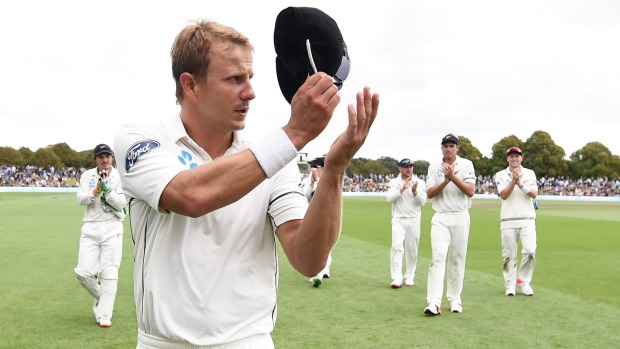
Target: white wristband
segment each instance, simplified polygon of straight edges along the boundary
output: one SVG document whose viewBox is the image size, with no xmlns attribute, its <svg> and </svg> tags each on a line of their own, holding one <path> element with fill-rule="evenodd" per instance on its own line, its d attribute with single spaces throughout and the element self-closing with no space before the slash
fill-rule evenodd
<svg viewBox="0 0 620 349">
<path fill-rule="evenodd" d="M 277 128 L 265 136 L 257 142 L 254 143 L 248 148 L 252 151 L 258 162 L 268 178 L 270 178 L 294 159 L 296 158 L 298 154 L 297 150 L 282 128 Z"/>
<path fill-rule="evenodd" d="M 525 185 L 524 184 L 521 188 L 521 189 L 526 195 L 530 193 L 529 192 L 531 191 L 531 188 Z"/>
</svg>

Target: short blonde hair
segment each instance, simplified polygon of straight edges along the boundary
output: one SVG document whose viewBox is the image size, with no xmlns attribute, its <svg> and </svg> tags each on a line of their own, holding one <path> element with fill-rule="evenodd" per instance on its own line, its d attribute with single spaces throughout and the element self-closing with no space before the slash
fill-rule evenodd
<svg viewBox="0 0 620 349">
<path fill-rule="evenodd" d="M 177 105 L 184 99 L 183 90 L 180 81 L 180 76 L 186 72 L 192 74 L 200 81 L 204 81 L 206 77 L 207 69 L 209 65 L 209 55 L 212 45 L 215 40 L 219 40 L 248 48 L 254 50 L 248 38 L 233 28 L 221 24 L 213 21 L 205 20 L 196 20 L 191 22 L 178 34 L 171 49 L 172 71 L 176 86 L 176 91 Z"/>
</svg>

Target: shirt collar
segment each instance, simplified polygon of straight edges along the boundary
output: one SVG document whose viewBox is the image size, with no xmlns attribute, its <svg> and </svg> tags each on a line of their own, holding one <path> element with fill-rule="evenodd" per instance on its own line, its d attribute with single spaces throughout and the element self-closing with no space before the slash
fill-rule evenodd
<svg viewBox="0 0 620 349">
<path fill-rule="evenodd" d="M 167 129 L 169 135 L 171 140 L 175 142 L 181 141 L 190 142 L 198 147 L 198 145 L 187 133 L 181 119 L 180 114 L 170 119 L 166 125 Z M 233 141 L 230 147 L 226 152 L 226 154 L 233 152 L 238 152 L 244 148 L 244 143 L 241 135 L 237 130 L 233 134 Z"/>
</svg>

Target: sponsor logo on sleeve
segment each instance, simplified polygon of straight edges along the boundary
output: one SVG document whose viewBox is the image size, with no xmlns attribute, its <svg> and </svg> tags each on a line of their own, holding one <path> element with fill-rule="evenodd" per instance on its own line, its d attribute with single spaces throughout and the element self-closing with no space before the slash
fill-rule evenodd
<svg viewBox="0 0 620 349">
<path fill-rule="evenodd" d="M 131 146 L 128 150 L 126 154 L 125 161 L 125 169 L 126 173 L 130 171 L 132 167 L 136 165 L 140 158 L 155 149 L 160 147 L 160 143 L 154 140 L 144 140 L 136 143 Z"/>
</svg>

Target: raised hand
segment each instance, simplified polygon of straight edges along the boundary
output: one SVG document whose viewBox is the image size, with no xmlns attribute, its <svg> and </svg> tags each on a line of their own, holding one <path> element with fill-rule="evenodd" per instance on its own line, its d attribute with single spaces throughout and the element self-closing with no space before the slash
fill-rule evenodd
<svg viewBox="0 0 620 349">
<path fill-rule="evenodd" d="M 369 131 L 377 116 L 379 104 L 379 93 L 371 94 L 370 87 L 366 86 L 363 90 L 356 95 L 357 107 L 352 104 L 348 105 L 349 123 L 347 129 L 340 135 L 336 139 L 326 156 L 325 160 L 326 168 L 331 165 L 337 165 L 345 168 L 356 153 L 364 143 L 369 133 Z"/>
<path fill-rule="evenodd" d="M 441 169 L 444 174 L 447 181 L 452 181 L 454 174 L 454 165 L 449 165 L 445 163 L 442 163 L 441 168 Z"/>
<path fill-rule="evenodd" d="M 332 117 L 335 109 L 340 102 L 340 98 L 337 87 L 333 83 L 333 78 L 324 73 L 320 72 L 309 77 L 294 96 L 291 102 L 291 116 L 289 122 L 283 128 L 295 146 L 298 150 L 302 148 L 309 142 L 314 139 L 325 129 Z"/>
</svg>

